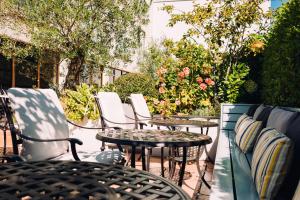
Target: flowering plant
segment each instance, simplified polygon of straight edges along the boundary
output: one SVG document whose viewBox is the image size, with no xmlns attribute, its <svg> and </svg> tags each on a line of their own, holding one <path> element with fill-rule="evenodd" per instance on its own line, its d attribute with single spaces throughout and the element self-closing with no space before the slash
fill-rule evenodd
<svg viewBox="0 0 300 200">
<path fill-rule="evenodd" d="M 206 62 L 207 54 L 203 47 L 192 43 L 186 40 L 182 40 L 175 43 L 170 40 L 165 40 L 164 43 L 165 50 L 167 55 L 171 55 L 157 68 L 157 86 L 159 93 L 158 98 L 148 98 L 149 105 L 151 112 L 156 112 L 165 115 L 169 115 L 177 113 L 191 113 L 198 108 L 211 106 L 212 98 L 213 100 L 215 82 L 212 73 L 212 67 Z"/>
</svg>

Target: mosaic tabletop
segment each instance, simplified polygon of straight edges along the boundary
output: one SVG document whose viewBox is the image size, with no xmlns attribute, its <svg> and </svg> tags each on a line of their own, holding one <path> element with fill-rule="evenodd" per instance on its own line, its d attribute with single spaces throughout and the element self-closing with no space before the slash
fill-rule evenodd
<svg viewBox="0 0 300 200">
<path fill-rule="evenodd" d="M 99 132 L 96 137 L 96 138 L 105 142 L 117 143 L 121 145 L 147 146 L 158 147 L 185 147 L 205 145 L 211 143 L 212 139 L 209 136 L 201 134 L 182 131 L 157 130 L 140 130 L 125 129 L 121 130 L 107 130 L 103 132 Z"/>
<path fill-rule="evenodd" d="M 145 199 L 149 200 L 156 199 L 172 199 L 176 200 L 185 199 L 190 199 L 182 189 L 163 178 L 156 176 L 145 171 L 138 170 L 121 166 L 87 162 L 65 161 L 44 161 L 40 162 L 28 162 L 6 163 L 0 165 L 0 199 L 20 199 L 24 200 L 39 199 L 87 199 L 91 200 L 114 199 Z"/>
</svg>

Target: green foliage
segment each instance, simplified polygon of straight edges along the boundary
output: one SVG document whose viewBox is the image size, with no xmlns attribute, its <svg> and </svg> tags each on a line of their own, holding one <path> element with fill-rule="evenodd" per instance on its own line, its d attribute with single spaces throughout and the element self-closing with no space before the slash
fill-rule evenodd
<svg viewBox="0 0 300 200">
<path fill-rule="evenodd" d="M 197 108 L 211 106 L 211 102 L 213 97 L 213 87 L 215 83 L 213 80 L 212 71 L 212 67 L 205 62 L 207 58 L 207 52 L 201 45 L 197 45 L 187 40 L 184 39 L 178 42 L 174 42 L 170 40 L 165 40 L 163 43 L 163 55 L 165 59 L 161 60 L 163 61 L 157 70 L 157 85 L 159 92 L 158 98 L 148 98 L 149 107 L 151 112 L 158 113 L 165 115 L 169 115 L 177 113 L 190 113 Z"/>
<path fill-rule="evenodd" d="M 151 44 L 149 48 L 143 52 L 142 58 L 139 60 L 138 64 L 141 72 L 150 76 L 154 79 L 156 79 L 158 78 L 156 72 L 157 70 L 162 64 L 167 57 L 166 53 L 162 47 L 158 44 Z"/>
<path fill-rule="evenodd" d="M 86 65 L 87 62 L 92 62 L 98 65 L 105 66 L 111 61 L 118 60 L 129 61 L 134 49 L 140 44 L 141 39 L 144 35 L 142 27 L 147 21 L 147 12 L 149 7 L 145 1 L 137 0 L 45 0 L 28 0 L 24 1 L 14 0 L 5 0 L 0 7 L 0 20 L 6 20 L 5 17 L 1 19 L 1 16 L 10 16 L 16 23 L 25 25 L 26 31 L 30 34 L 31 42 L 34 46 L 40 50 L 50 49 L 60 55 L 61 59 L 67 59 L 71 60 L 65 84 L 65 87 L 74 88 L 74 85 L 79 84 L 80 73 Z"/>
<path fill-rule="evenodd" d="M 232 72 L 229 74 L 228 79 L 223 82 L 223 88 L 220 88 L 220 93 L 225 93 L 227 98 L 227 101 L 235 104 L 239 96 L 239 92 L 242 85 L 244 84 L 245 80 L 244 80 L 247 75 L 248 75 L 249 71 L 250 70 L 248 66 L 242 63 L 241 63 L 231 66 Z M 222 96 L 224 95 L 219 95 Z"/>
<path fill-rule="evenodd" d="M 247 79 L 244 83 L 244 87 L 245 91 L 249 94 L 251 94 L 257 91 L 258 86 L 256 82 L 250 79 L 248 81 Z"/>
<path fill-rule="evenodd" d="M 0 39 L 0 53 L 5 56 L 5 57 L 10 58 L 14 57 L 18 59 L 22 59 L 28 56 L 32 56 L 35 55 L 35 50 L 32 46 L 32 45 L 22 43 L 7 37 L 3 36 L 1 36 Z"/>
<path fill-rule="evenodd" d="M 92 86 L 88 86 L 87 84 L 82 84 L 78 86 L 77 86 L 75 91 L 73 90 L 69 90 L 67 89 L 63 91 L 60 98 L 63 105 L 64 111 L 66 112 L 67 118 L 74 121 L 79 122 L 86 118 L 94 120 L 99 119 L 99 113 L 94 99 L 94 95 L 93 95 L 97 90 L 96 88 Z"/>
<path fill-rule="evenodd" d="M 276 105 L 289 106 L 300 106 L 300 92 L 299 88 L 300 78 L 300 11 L 300 0 L 291 0 L 278 9 L 278 11 L 267 39 L 268 41 L 264 56 L 263 71 L 262 77 L 263 85 L 262 96 L 265 103 Z"/>
<path fill-rule="evenodd" d="M 129 73 L 127 74 L 122 76 L 115 80 L 115 82 L 105 87 L 104 90 L 108 91 L 112 91 L 117 92 L 123 102 L 128 102 L 128 97 L 129 97 L 131 93 L 140 93 L 144 95 L 145 96 L 153 97 L 157 96 L 157 92 L 155 88 L 155 82 L 152 78 L 147 75 L 142 74 L 138 73 Z"/>
<path fill-rule="evenodd" d="M 205 62 L 212 67 L 211 71 L 214 76 L 216 93 L 214 102 L 235 102 L 238 96 L 237 93 L 243 82 L 240 78 L 245 78 L 245 72 L 250 72 L 245 68 L 237 69 L 241 64 L 239 64 L 240 59 L 252 52 L 257 53 L 261 52 L 264 47 L 264 41 L 258 35 L 265 33 L 268 29 L 268 18 L 271 16 L 269 12 L 266 13 L 259 7 L 263 0 L 240 1 L 233 1 L 213 0 L 203 4 L 199 4 L 195 3 L 192 11 L 177 14 L 172 6 L 166 6 L 164 9 L 172 16 L 169 22 L 169 26 L 173 26 L 177 23 L 183 22 L 190 26 L 183 38 L 194 42 L 203 41 L 206 43 L 208 55 Z M 235 70 L 242 71 L 243 75 L 239 77 L 236 73 Z M 252 29 L 252 34 L 249 34 L 249 28 L 255 26 L 255 29 Z M 227 91 L 227 89 L 234 93 L 232 94 Z"/>
</svg>

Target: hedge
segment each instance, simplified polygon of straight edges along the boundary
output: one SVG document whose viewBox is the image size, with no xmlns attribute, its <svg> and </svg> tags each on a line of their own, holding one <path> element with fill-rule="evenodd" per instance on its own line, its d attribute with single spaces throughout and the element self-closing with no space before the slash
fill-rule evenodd
<svg viewBox="0 0 300 200">
<path fill-rule="evenodd" d="M 278 12 L 273 22 L 272 28 L 269 34 L 267 45 L 265 50 L 262 74 L 262 98 L 265 103 L 274 105 L 289 106 L 300 106 L 300 8 L 300 0 L 291 0 L 276 11 Z"/>
</svg>

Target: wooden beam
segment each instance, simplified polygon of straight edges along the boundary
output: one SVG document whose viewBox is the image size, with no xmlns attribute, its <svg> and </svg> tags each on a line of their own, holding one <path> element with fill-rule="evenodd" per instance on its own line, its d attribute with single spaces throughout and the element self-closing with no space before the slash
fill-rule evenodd
<svg viewBox="0 0 300 200">
<path fill-rule="evenodd" d="M 38 60 L 37 69 L 37 88 L 40 88 L 40 70 L 41 64 L 40 60 Z"/>
<path fill-rule="evenodd" d="M 16 65 L 15 61 L 16 63 L 15 57 L 12 57 L 12 83 L 11 87 L 15 87 L 16 85 L 16 81 L 15 76 L 16 78 L 15 73 L 15 63 Z"/>
</svg>

